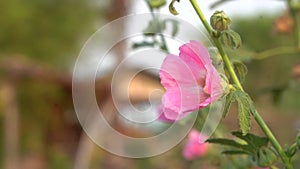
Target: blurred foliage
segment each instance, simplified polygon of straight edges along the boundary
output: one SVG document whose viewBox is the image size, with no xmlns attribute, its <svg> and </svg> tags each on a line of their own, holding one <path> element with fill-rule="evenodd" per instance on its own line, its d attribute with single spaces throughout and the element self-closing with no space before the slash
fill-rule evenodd
<svg viewBox="0 0 300 169">
<path fill-rule="evenodd" d="M 18 0 L 11 0 L 7 1 L 0 1 L 0 59 L 12 57 L 16 59 L 20 59 L 20 63 L 26 62 L 51 66 L 49 70 L 62 70 L 61 74 L 65 74 L 69 78 L 70 74 L 62 71 L 68 70 L 78 55 L 81 48 L 87 38 L 95 31 L 97 22 L 98 24 L 101 18 L 99 7 L 94 1 L 70 0 L 32 0 L 28 1 Z M 76 149 L 80 131 L 72 106 L 71 94 L 58 83 L 53 82 L 49 83 L 43 81 L 43 79 L 27 79 L 25 80 L 15 81 L 16 86 L 20 117 L 20 145 L 21 159 L 28 159 L 37 163 L 46 160 L 46 166 L 52 168 L 71 168 L 72 158 Z M 0 164 L 2 168 L 4 154 L 2 154 L 4 146 L 3 139 L 0 139 Z M 3 126 L 3 112 L 0 112 L 0 138 L 3 138 L 4 129 Z M 5 78 L 12 78 L 0 71 L 0 82 Z M 37 158 L 32 156 L 32 154 L 37 154 Z"/>
<path fill-rule="evenodd" d="M 282 33 L 276 32 L 274 23 L 278 16 L 274 15 L 261 14 L 251 18 L 235 18 L 232 26 L 233 26 L 236 31 L 240 33 L 243 41 L 243 47 L 235 53 L 229 50 L 230 56 L 235 60 L 241 60 L 246 62 L 249 71 L 244 84 L 247 91 L 254 97 L 263 96 L 264 94 L 268 94 L 273 97 L 273 101 L 276 101 L 285 108 L 288 108 L 294 110 L 299 110 L 300 101 L 299 92 L 288 88 L 292 80 L 292 70 L 296 63 L 300 63 L 299 54 L 291 54 L 271 56 L 268 58 L 261 60 L 251 59 L 255 54 L 270 49 L 283 46 L 294 46 L 294 36 L 292 32 Z"/>
<path fill-rule="evenodd" d="M 29 58 L 52 64 L 62 63 L 71 58 L 76 58 L 79 51 L 78 46 L 79 48 L 82 44 L 80 37 L 84 37 L 84 34 L 91 33 L 92 27 L 95 22 L 96 16 L 96 9 L 90 1 L 72 0 L 32 0 L 28 1 L 18 0 L 11 0 L 9 1 L 0 1 L 0 47 L 1 55 L 8 54 L 21 54 Z"/>
</svg>

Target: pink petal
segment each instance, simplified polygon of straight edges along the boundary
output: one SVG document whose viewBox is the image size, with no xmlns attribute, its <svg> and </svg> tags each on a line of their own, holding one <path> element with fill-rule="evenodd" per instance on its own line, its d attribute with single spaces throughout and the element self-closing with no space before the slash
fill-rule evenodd
<svg viewBox="0 0 300 169">
<path fill-rule="evenodd" d="M 201 87 L 197 86 L 194 87 L 174 87 L 167 90 L 163 97 L 162 102 L 164 106 L 164 112 L 166 117 L 171 119 L 172 120 L 178 119 L 178 117 L 183 117 L 187 115 L 189 113 L 193 111 L 198 110 L 201 105 L 199 104 L 204 101 L 210 96 L 205 93 Z"/>
<path fill-rule="evenodd" d="M 214 101 L 222 95 L 223 91 L 221 83 L 221 78 L 219 74 L 215 68 L 214 69 L 213 65 L 207 65 L 207 73 L 205 87 L 206 92 L 210 94 L 212 99 L 210 102 L 212 102 Z"/>
<path fill-rule="evenodd" d="M 175 55 L 168 55 L 165 59 L 161 67 L 160 72 L 160 77 L 162 85 L 167 89 L 171 87 L 179 86 L 195 86 L 197 85 L 197 81 L 195 75 L 194 77 L 191 70 L 188 66 L 184 61 L 177 56 Z"/>
<path fill-rule="evenodd" d="M 192 41 L 180 47 L 180 53 L 179 57 L 175 55 L 168 55 L 165 59 L 161 67 L 160 74 L 161 81 L 162 85 L 166 88 L 166 92 L 163 97 L 162 102 L 163 106 L 162 111 L 163 113 L 161 118 L 165 118 L 171 120 L 169 121 L 177 120 L 198 109 L 205 107 L 220 97 L 222 93 L 221 78 L 217 71 L 213 66 L 208 51 L 201 45 L 197 41 Z"/>
<path fill-rule="evenodd" d="M 205 70 L 205 65 L 211 65 L 212 63 L 212 59 L 211 61 L 210 56 L 206 48 L 198 43 L 197 41 L 190 41 L 190 43 L 185 44 L 180 47 L 180 57 L 188 64 L 198 64 L 196 65 L 200 68 L 199 69 Z"/>
<path fill-rule="evenodd" d="M 198 132 L 198 131 L 194 129 L 192 130 L 191 130 L 189 134 L 188 139 L 184 147 L 183 156 L 188 160 L 192 160 L 205 155 L 207 152 L 209 147 L 208 143 L 203 142 L 207 139 L 207 138 L 208 137 Z"/>
</svg>

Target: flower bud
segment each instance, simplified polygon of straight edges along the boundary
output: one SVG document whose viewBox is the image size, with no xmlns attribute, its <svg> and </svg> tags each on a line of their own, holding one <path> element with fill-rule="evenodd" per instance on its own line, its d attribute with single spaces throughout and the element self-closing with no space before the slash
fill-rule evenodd
<svg viewBox="0 0 300 169">
<path fill-rule="evenodd" d="M 269 148 L 265 147 L 267 148 L 262 148 L 257 154 L 258 161 L 257 162 L 258 166 L 263 167 L 267 167 L 273 164 L 277 158 L 276 154 Z"/>
<path fill-rule="evenodd" d="M 231 22 L 231 19 L 222 11 L 217 11 L 211 16 L 210 21 L 210 23 L 213 29 L 218 30 L 216 31 L 220 31 L 229 30 Z"/>
</svg>

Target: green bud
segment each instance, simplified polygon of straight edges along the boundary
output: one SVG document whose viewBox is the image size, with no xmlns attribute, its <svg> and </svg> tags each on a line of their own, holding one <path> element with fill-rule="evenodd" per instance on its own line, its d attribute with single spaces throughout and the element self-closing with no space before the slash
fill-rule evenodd
<svg viewBox="0 0 300 169">
<path fill-rule="evenodd" d="M 217 11 L 211 16 L 210 21 L 210 23 L 213 29 L 218 30 L 216 31 L 220 31 L 229 30 L 230 29 L 231 19 L 222 11 Z"/>
<path fill-rule="evenodd" d="M 277 158 L 276 154 L 269 148 L 265 147 L 263 148 L 261 148 L 257 153 L 257 165 L 260 167 L 266 167 L 270 166 L 274 163 Z"/>
<path fill-rule="evenodd" d="M 240 47 L 241 47 L 242 43 L 242 41 L 240 35 L 236 32 L 232 30 L 226 30 L 221 33 L 220 40 L 222 44 L 233 49 L 234 50 Z"/>
<path fill-rule="evenodd" d="M 166 0 L 148 0 L 149 5 L 153 8 L 159 8 L 165 5 L 166 4 Z"/>
</svg>

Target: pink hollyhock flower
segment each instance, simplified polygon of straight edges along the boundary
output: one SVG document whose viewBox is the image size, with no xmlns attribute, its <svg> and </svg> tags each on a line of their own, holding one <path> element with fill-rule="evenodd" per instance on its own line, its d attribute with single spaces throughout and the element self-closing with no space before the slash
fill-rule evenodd
<svg viewBox="0 0 300 169">
<path fill-rule="evenodd" d="M 178 120 L 182 118 L 191 112 L 198 110 L 207 106 L 211 103 L 219 98 L 222 94 L 221 77 L 213 65 L 208 52 L 206 48 L 196 41 L 191 41 L 188 43 L 183 45 L 179 48 L 180 52 L 179 56 L 173 55 L 171 54 L 166 57 L 160 69 L 160 74 L 161 82 L 166 91 L 162 99 L 162 103 L 160 119 L 171 122 Z"/>
<path fill-rule="evenodd" d="M 183 153 L 183 157 L 188 160 L 193 160 L 199 157 L 201 157 L 205 155 L 208 152 L 209 144 L 204 142 L 209 138 L 206 135 L 202 134 L 196 130 L 194 129 L 192 129 L 189 134 L 188 137 L 188 139 L 184 147 Z"/>
</svg>

